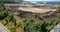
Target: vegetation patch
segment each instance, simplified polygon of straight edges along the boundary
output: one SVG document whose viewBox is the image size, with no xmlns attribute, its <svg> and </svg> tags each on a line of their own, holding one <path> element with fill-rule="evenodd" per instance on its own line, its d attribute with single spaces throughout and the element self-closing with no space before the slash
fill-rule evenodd
<svg viewBox="0 0 60 32">
<path fill-rule="evenodd" d="M 53 30 L 53 27 L 57 25 L 59 22 L 60 24 L 60 18 L 56 18 L 58 19 L 47 21 L 40 21 L 31 19 L 23 21 L 25 22 L 24 28 L 24 32 L 49 32 L 52 28 Z"/>
</svg>

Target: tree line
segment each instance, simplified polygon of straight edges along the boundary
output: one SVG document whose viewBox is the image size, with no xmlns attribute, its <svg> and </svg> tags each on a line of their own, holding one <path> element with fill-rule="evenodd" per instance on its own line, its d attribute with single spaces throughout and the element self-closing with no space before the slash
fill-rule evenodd
<svg viewBox="0 0 60 32">
<path fill-rule="evenodd" d="M 0 2 L 9 3 L 22 3 L 24 1 L 22 0 L 0 0 Z"/>
</svg>

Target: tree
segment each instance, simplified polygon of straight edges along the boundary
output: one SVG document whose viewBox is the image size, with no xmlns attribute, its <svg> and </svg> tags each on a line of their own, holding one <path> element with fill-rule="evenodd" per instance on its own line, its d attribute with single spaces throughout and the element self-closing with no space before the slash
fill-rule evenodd
<svg viewBox="0 0 60 32">
<path fill-rule="evenodd" d="M 52 29 L 54 29 L 52 28 L 56 26 L 54 25 L 58 25 L 56 24 L 60 23 L 60 18 L 56 18 L 55 20 L 44 21 L 40 21 L 31 19 L 23 21 L 25 22 L 24 31 L 25 32 L 48 32 Z"/>
<path fill-rule="evenodd" d="M 22 0 L 0 0 L 0 2 L 9 3 L 22 3 L 24 1 Z"/>
<path fill-rule="evenodd" d="M 22 0 L 15 0 L 16 2 L 21 3 L 24 1 Z"/>
<path fill-rule="evenodd" d="M 14 0 L 0 0 L 0 2 L 7 3 L 14 3 L 16 1 Z"/>
</svg>

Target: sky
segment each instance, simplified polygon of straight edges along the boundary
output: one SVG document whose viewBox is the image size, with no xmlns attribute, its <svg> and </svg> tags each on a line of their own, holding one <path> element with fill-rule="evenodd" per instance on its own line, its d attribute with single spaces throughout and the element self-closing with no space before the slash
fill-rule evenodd
<svg viewBox="0 0 60 32">
<path fill-rule="evenodd" d="M 60 3 L 60 0 L 23 0 L 26 1 L 59 1 Z"/>
</svg>

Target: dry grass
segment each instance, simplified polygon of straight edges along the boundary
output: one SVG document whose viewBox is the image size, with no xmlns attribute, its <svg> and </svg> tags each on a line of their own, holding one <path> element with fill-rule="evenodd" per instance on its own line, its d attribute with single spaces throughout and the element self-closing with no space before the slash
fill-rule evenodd
<svg viewBox="0 0 60 32">
<path fill-rule="evenodd" d="M 20 24 L 20 26 L 16 28 L 15 32 L 24 32 L 24 24 L 23 19 L 15 15 L 14 16 L 14 17 L 16 20 L 17 25 L 19 22 Z M 0 20 L 0 23 L 4 24 L 2 25 L 7 24 L 4 26 L 6 27 L 11 31 L 12 31 L 14 27 L 14 24 L 11 20 L 10 22 L 6 24 L 6 21 L 3 19 L 4 20 Z"/>
<path fill-rule="evenodd" d="M 14 14 L 14 18 L 15 18 L 17 23 L 20 23 L 20 25 L 17 29 L 16 27 L 16 32 L 24 32 L 24 24 L 23 19 L 22 19 L 19 17 L 15 15 Z"/>
</svg>

